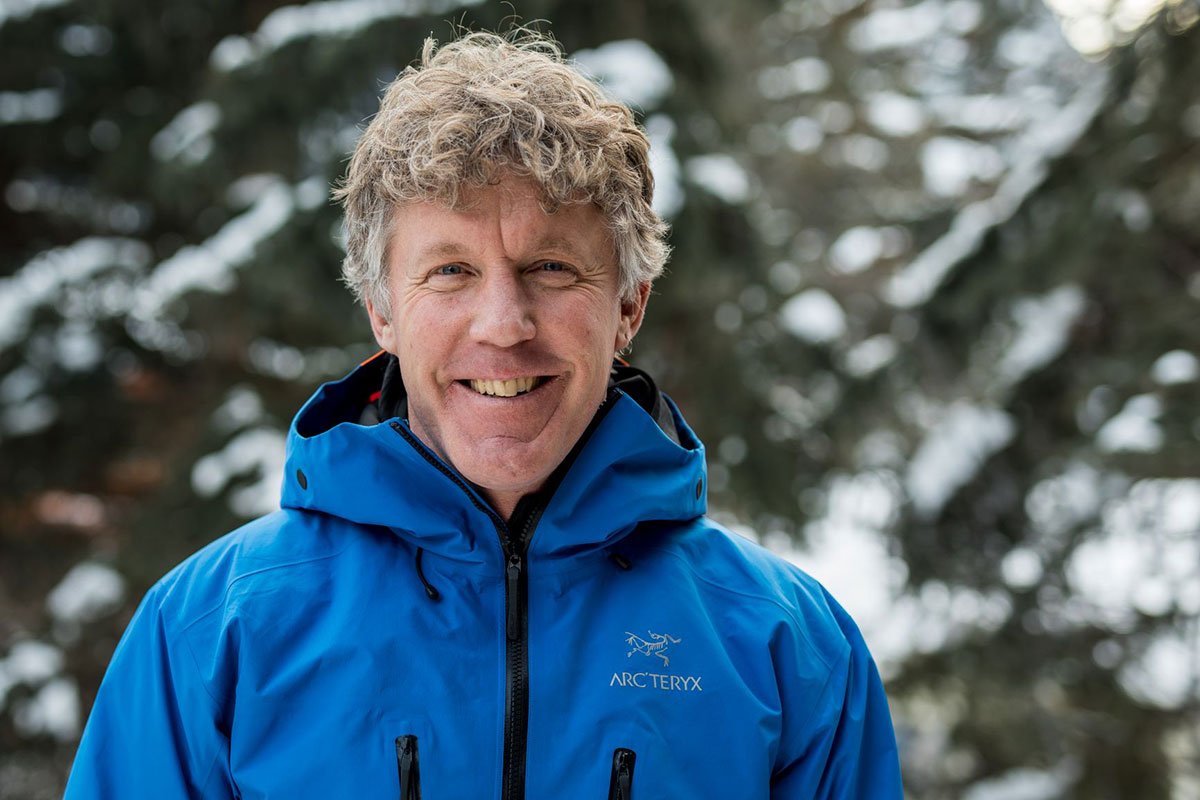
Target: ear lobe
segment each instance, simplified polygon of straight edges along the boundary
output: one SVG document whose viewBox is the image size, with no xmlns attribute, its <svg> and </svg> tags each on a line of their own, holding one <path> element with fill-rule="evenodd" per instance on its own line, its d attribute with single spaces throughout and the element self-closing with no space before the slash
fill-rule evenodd
<svg viewBox="0 0 1200 800">
<path fill-rule="evenodd" d="M 651 287 L 650 282 L 643 282 L 637 286 L 634 298 L 630 300 L 622 300 L 620 304 L 620 317 L 615 344 L 615 350 L 620 351 L 628 347 L 639 329 L 642 322 Z"/>
<path fill-rule="evenodd" d="M 392 342 L 393 329 L 388 319 L 383 316 L 375 307 L 371 300 L 367 299 L 365 303 L 373 334 L 376 341 L 381 348 L 395 354 Z"/>
</svg>

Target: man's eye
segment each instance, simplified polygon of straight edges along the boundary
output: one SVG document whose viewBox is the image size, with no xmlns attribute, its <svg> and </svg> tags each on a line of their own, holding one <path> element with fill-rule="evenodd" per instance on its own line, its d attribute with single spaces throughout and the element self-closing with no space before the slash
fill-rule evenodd
<svg viewBox="0 0 1200 800">
<path fill-rule="evenodd" d="M 568 270 L 567 265 L 561 262 L 555 261 L 548 261 L 541 264 L 541 269 L 545 271 L 556 272 L 563 272 Z"/>
<path fill-rule="evenodd" d="M 463 268 L 458 264 L 448 264 L 439 267 L 434 270 L 434 274 L 441 275 L 458 275 L 463 274 Z"/>
</svg>

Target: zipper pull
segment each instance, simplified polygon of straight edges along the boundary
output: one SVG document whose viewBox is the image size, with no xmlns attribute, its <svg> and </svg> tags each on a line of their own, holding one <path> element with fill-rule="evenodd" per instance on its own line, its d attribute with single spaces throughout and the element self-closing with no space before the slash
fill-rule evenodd
<svg viewBox="0 0 1200 800">
<path fill-rule="evenodd" d="M 400 788 L 399 800 L 421 800 L 417 739 L 416 735 L 406 735 L 395 738 Z"/>
<path fill-rule="evenodd" d="M 636 755 L 634 751 L 626 748 L 618 748 L 614 750 L 612 772 L 608 800 L 632 800 L 632 779 Z"/>
<path fill-rule="evenodd" d="M 521 605 L 520 590 L 520 578 L 522 566 L 521 556 L 517 553 L 509 554 L 507 569 L 507 638 L 512 641 L 518 640 L 521 636 L 521 628 L 520 609 Z"/>
</svg>

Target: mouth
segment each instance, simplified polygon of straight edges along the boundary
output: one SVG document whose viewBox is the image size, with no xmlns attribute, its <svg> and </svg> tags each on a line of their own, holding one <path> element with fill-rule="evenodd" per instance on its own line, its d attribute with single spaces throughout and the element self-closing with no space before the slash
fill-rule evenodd
<svg viewBox="0 0 1200 800">
<path fill-rule="evenodd" d="M 509 398 L 532 392 L 550 380 L 550 376 L 528 376 L 512 379 L 470 379 L 457 381 L 462 385 L 466 386 L 478 394 L 504 398 Z"/>
</svg>

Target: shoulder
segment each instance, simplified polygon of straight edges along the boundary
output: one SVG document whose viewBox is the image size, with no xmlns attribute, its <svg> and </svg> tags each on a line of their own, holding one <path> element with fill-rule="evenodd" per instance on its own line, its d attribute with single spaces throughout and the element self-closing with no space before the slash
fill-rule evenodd
<svg viewBox="0 0 1200 800">
<path fill-rule="evenodd" d="M 246 596 L 267 593 L 278 593 L 297 583 L 299 574 L 315 574 L 330 569 L 330 563 L 342 555 L 351 541 L 346 522 L 325 515 L 285 508 L 256 519 L 213 541 L 177 565 L 153 585 L 143 601 L 143 611 L 154 611 L 168 630 L 182 631 L 220 610 L 236 607 Z"/>
<path fill-rule="evenodd" d="M 772 637 L 771 647 L 786 645 L 788 640 L 831 668 L 846 661 L 854 650 L 863 647 L 861 636 L 853 621 L 819 581 L 779 555 L 706 517 L 702 517 L 685 524 L 656 526 L 650 550 L 659 558 L 668 558 L 677 564 L 711 602 L 726 606 L 736 618 Z"/>
</svg>

